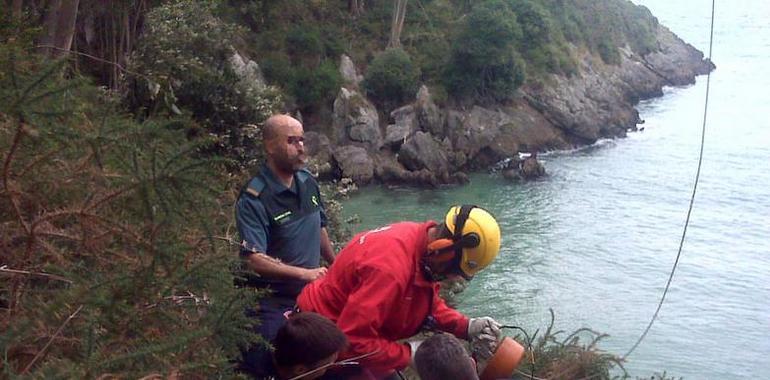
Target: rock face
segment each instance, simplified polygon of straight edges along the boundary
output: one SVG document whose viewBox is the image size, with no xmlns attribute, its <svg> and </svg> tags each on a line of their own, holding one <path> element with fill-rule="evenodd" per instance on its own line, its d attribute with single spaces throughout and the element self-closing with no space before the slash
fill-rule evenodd
<svg viewBox="0 0 770 380">
<path fill-rule="evenodd" d="M 443 116 L 439 108 L 433 101 L 428 88 L 424 84 L 418 91 L 414 108 L 415 108 L 416 117 L 419 127 L 422 131 L 430 133 L 440 138 L 444 138 L 444 121 Z"/>
<path fill-rule="evenodd" d="M 352 89 L 358 89 L 361 81 L 364 80 L 362 76 L 358 74 L 355 65 L 349 56 L 343 54 L 340 58 L 340 62 L 339 71 L 342 77 L 345 87 Z"/>
<path fill-rule="evenodd" d="M 375 181 L 389 183 L 425 186 L 468 182 L 463 170 L 486 169 L 521 152 L 537 152 L 591 144 L 600 138 L 623 137 L 641 121 L 634 106 L 639 100 L 661 95 L 663 86 L 692 84 L 696 75 L 707 73 L 715 67 L 703 58 L 703 54 L 681 40 L 663 26 L 658 26 L 659 51 L 640 56 L 627 49 L 620 49 L 621 62 L 616 65 L 607 65 L 598 57 L 576 47 L 572 53 L 578 59 L 578 74 L 569 77 L 552 75 L 545 85 L 530 84 L 518 90 L 513 99 L 506 103 L 465 108 L 439 107 L 433 100 L 428 87 L 421 86 L 414 101 L 391 112 L 387 120 L 381 120 L 377 108 L 357 90 L 361 79 L 349 57 L 341 56 L 340 71 L 345 81 L 334 103 L 333 126 L 336 135 L 328 143 L 319 136 L 308 137 L 308 148 L 319 160 L 332 162 L 326 172 L 351 178 L 360 185 Z M 522 179 L 535 178 L 544 174 L 546 169 L 535 159 L 522 161 L 510 174 Z"/>
<path fill-rule="evenodd" d="M 374 163 L 367 153 L 366 149 L 357 146 L 347 145 L 335 149 L 333 153 L 333 157 L 337 164 L 341 172 L 342 178 L 351 178 L 357 184 L 366 185 L 373 179 L 374 173 Z"/>
<path fill-rule="evenodd" d="M 417 171 L 425 169 L 433 173 L 440 182 L 445 183 L 449 183 L 449 169 L 450 167 L 448 159 L 442 148 L 432 135 L 419 130 L 415 135 L 410 138 L 404 143 L 399 152 L 398 161 L 407 169 L 411 171 Z"/>
<path fill-rule="evenodd" d="M 252 60 L 246 58 L 236 51 L 229 59 L 229 62 L 234 71 L 242 83 L 246 85 L 246 88 L 253 88 L 259 91 L 263 90 L 267 85 L 262 72 L 258 64 Z"/>
<path fill-rule="evenodd" d="M 391 112 L 390 118 L 394 120 L 394 124 L 391 124 L 386 127 L 385 144 L 386 145 L 396 150 L 405 142 L 407 138 L 413 135 L 417 128 L 417 115 L 415 111 L 415 106 L 411 105 L 406 105 L 408 106 L 401 107 Z"/>
<path fill-rule="evenodd" d="M 330 179 L 335 176 L 334 169 L 332 165 L 332 161 L 333 155 L 331 143 L 329 139 L 326 135 L 316 132 L 311 131 L 304 133 L 305 141 L 304 145 L 306 154 L 311 158 L 308 164 L 308 169 L 321 179 Z"/>
<path fill-rule="evenodd" d="M 334 129 L 340 133 L 338 140 L 343 143 L 352 143 L 356 145 L 375 150 L 379 149 L 382 143 L 382 135 L 379 125 L 379 118 L 377 110 L 372 103 L 357 91 L 341 88 L 339 93 L 334 103 L 333 125 Z"/>
<path fill-rule="evenodd" d="M 556 84 L 545 88 L 529 86 L 523 89 L 525 99 L 555 126 L 563 130 L 570 141 L 577 145 L 590 144 L 603 137 L 623 137 L 628 129 L 633 129 L 640 120 L 634 105 L 638 100 L 662 95 L 662 86 L 694 84 L 695 76 L 707 73 L 715 67 L 703 59 L 702 53 L 690 45 L 685 43 L 663 26 L 658 26 L 657 37 L 661 51 L 639 56 L 621 48 L 621 64 L 616 66 L 604 64 L 599 58 L 585 53 L 576 53 L 580 60 L 580 74 L 572 77 L 552 76 Z"/>
</svg>

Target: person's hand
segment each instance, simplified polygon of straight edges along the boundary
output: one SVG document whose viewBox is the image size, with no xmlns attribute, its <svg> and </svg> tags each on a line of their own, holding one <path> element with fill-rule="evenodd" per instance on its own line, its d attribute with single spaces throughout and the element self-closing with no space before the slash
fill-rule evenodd
<svg viewBox="0 0 770 380">
<path fill-rule="evenodd" d="M 471 318 L 469 321 L 467 333 L 469 340 L 477 339 L 482 335 L 488 335 L 498 339 L 502 336 L 501 325 L 492 318 L 490 317 L 481 317 L 479 318 Z"/>
<path fill-rule="evenodd" d="M 470 342 L 470 349 L 473 357 L 477 359 L 478 363 L 485 363 L 493 356 L 496 351 L 498 343 L 498 340 L 495 336 L 486 334 L 481 334 L 474 338 Z"/>
<path fill-rule="evenodd" d="M 309 282 L 325 276 L 328 270 L 326 267 L 318 267 L 320 268 L 310 269 L 305 269 L 302 276 L 302 280 Z"/>
<path fill-rule="evenodd" d="M 501 325 L 490 317 L 482 317 L 480 318 L 474 318 L 470 319 L 468 329 L 468 336 L 470 343 L 471 350 L 476 358 L 484 361 L 489 360 L 496 350 L 499 339 L 502 337 Z"/>
</svg>

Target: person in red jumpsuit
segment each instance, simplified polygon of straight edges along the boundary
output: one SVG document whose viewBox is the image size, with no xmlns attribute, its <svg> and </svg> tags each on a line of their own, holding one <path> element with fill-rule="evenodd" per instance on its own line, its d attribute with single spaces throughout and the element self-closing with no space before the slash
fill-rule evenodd
<svg viewBox="0 0 770 380">
<path fill-rule="evenodd" d="M 349 340 L 348 350 L 339 357 L 344 359 L 364 354 L 375 353 L 360 361 L 361 365 L 376 378 L 385 378 L 411 364 L 419 342 L 399 343 L 426 328 L 444 331 L 492 351 L 500 335 L 500 325 L 490 317 L 470 318 L 447 306 L 439 296 L 439 281 L 453 277 L 470 278 L 491 263 L 498 254 L 500 245 L 500 229 L 493 216 L 482 208 L 466 205 L 452 207 L 441 224 L 431 221 L 422 223 L 401 222 L 361 233 L 355 236 L 339 254 L 326 276 L 308 284 L 296 300 L 299 310 L 316 312 L 334 321 Z"/>
</svg>

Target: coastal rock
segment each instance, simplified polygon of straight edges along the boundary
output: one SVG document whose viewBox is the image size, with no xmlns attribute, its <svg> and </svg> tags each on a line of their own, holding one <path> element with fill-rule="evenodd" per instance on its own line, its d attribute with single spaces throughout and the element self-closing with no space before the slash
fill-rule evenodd
<svg viewBox="0 0 770 380">
<path fill-rule="evenodd" d="M 545 175 L 545 169 L 543 165 L 534 157 L 530 157 L 525 159 L 522 163 L 520 172 L 524 179 L 532 179 L 540 177 Z"/>
<path fill-rule="evenodd" d="M 713 63 L 704 59 L 704 54 L 691 45 L 685 42 L 664 26 L 659 25 L 657 33 L 657 40 L 661 51 L 651 53 L 642 57 L 644 63 L 646 67 L 665 80 L 666 84 L 679 86 L 695 83 L 695 75 L 705 75 L 716 67 Z"/>
<path fill-rule="evenodd" d="M 433 102 L 432 97 L 427 86 L 422 85 L 417 94 L 414 108 L 415 108 L 417 120 L 419 127 L 422 131 L 430 133 L 438 138 L 442 138 L 445 136 L 444 125 L 444 121 L 440 110 L 437 105 Z"/>
<path fill-rule="evenodd" d="M 384 144 L 392 148 L 397 151 L 406 139 L 413 134 L 416 129 L 417 121 L 414 105 L 407 105 L 392 111 L 390 115 L 395 123 L 387 126 L 386 131 Z"/>
<path fill-rule="evenodd" d="M 331 143 L 329 139 L 325 134 L 313 131 L 304 132 L 304 146 L 306 154 L 317 158 L 322 161 L 330 161 L 332 157 Z"/>
<path fill-rule="evenodd" d="M 306 154 L 310 157 L 308 164 L 308 169 L 320 179 L 329 179 L 334 177 L 334 171 L 331 162 L 333 157 L 331 143 L 327 136 L 317 132 L 309 131 L 304 133 L 305 140 L 304 145 Z"/>
<path fill-rule="evenodd" d="M 694 82 L 695 76 L 707 73 L 715 67 L 703 58 L 703 54 L 677 37 L 662 25 L 658 25 L 657 36 L 660 50 L 641 57 L 627 49 L 620 48 L 620 65 L 609 65 L 587 52 L 574 49 L 573 53 L 578 59 L 580 74 L 570 77 L 552 75 L 553 85 L 546 86 L 530 85 L 523 89 L 524 99 L 552 124 L 565 132 L 565 137 L 574 145 L 592 144 L 601 137 L 624 137 L 628 129 L 634 130 L 641 121 L 634 106 L 639 100 L 662 95 L 662 87 L 668 85 L 686 85 Z"/>
<path fill-rule="evenodd" d="M 449 136 L 442 141 L 442 147 L 446 153 L 452 168 L 470 167 L 472 169 L 486 168 L 521 151 L 532 151 L 569 148 L 571 144 L 563 131 L 556 127 L 537 110 L 532 107 L 524 99 L 515 99 L 511 103 L 496 110 L 491 110 L 476 105 L 469 111 L 447 110 L 446 129 Z"/>
<path fill-rule="evenodd" d="M 437 187 L 440 183 L 435 174 L 426 169 L 414 171 L 407 170 L 398 162 L 396 157 L 391 153 L 384 153 L 376 156 L 375 173 L 376 177 L 382 182 L 388 184 L 417 186 L 420 187 Z"/>
<path fill-rule="evenodd" d="M 449 174 L 449 164 L 448 159 L 440 145 L 430 134 L 418 130 L 415 135 L 408 139 L 401 148 L 398 155 L 398 162 L 411 171 L 417 171 L 426 169 L 435 175 L 438 180 L 443 183 L 448 183 L 450 179 Z"/>
<path fill-rule="evenodd" d="M 512 158 L 502 170 L 501 173 L 505 178 L 513 180 L 532 180 L 543 176 L 546 174 L 545 167 L 537 159 L 535 155 L 530 156 L 522 159 L 517 156 Z"/>
<path fill-rule="evenodd" d="M 491 155 L 490 147 L 500 135 L 500 129 L 502 125 L 509 124 L 513 121 L 511 117 L 503 112 L 490 110 L 479 106 L 474 106 L 470 112 L 449 111 L 447 119 L 447 132 L 452 143 L 454 150 L 462 152 L 467 159 L 468 166 L 474 169 L 480 168 L 489 164 L 494 158 L 484 158 Z"/>
<path fill-rule="evenodd" d="M 333 153 L 333 157 L 337 164 L 341 172 L 342 178 L 351 178 L 356 184 L 363 185 L 368 184 L 373 179 L 374 173 L 374 163 L 372 159 L 367 153 L 366 149 L 356 146 L 348 145 L 334 149 Z"/>
<path fill-rule="evenodd" d="M 358 89 L 361 81 L 363 80 L 363 76 L 358 73 L 354 63 L 349 56 L 343 54 L 340 58 L 340 62 L 339 71 L 342 77 L 343 83 L 345 86 L 351 89 Z"/>
<path fill-rule="evenodd" d="M 238 77 L 240 82 L 246 86 L 246 88 L 251 88 L 257 91 L 260 91 L 266 88 L 266 82 L 259 66 L 256 62 L 245 57 L 236 51 L 229 59 L 229 62 L 233 70 Z"/>
<path fill-rule="evenodd" d="M 440 178 L 433 172 L 425 168 L 413 171 L 406 169 L 402 164 L 398 162 L 398 158 L 391 152 L 387 151 L 383 151 L 374 156 L 375 164 L 375 175 L 378 180 L 386 184 L 415 186 L 420 187 L 435 187 L 446 184 L 465 184 L 469 182 L 468 176 L 463 172 L 458 171 L 444 178 Z"/>
<path fill-rule="evenodd" d="M 339 141 L 344 142 L 351 142 L 369 149 L 378 150 L 382 145 L 382 134 L 379 127 L 379 117 L 376 109 L 373 104 L 357 91 L 349 90 L 345 88 L 341 88 L 339 93 L 334 102 L 333 123 L 333 127 L 339 134 Z"/>
</svg>

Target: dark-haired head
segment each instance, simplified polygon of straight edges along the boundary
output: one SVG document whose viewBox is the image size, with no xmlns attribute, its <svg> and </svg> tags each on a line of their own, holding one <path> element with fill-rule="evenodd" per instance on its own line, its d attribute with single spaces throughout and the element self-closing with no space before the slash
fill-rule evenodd
<svg viewBox="0 0 770 380">
<path fill-rule="evenodd" d="M 440 380 L 449 379 L 478 380 L 475 363 L 468 354 L 460 341 L 450 334 L 436 334 L 424 341 L 419 347 L 415 355 L 414 364 L 419 375 L 422 380 Z"/>
<path fill-rule="evenodd" d="M 340 329 L 330 320 L 318 314 L 310 312 L 293 313 L 286 323 L 278 332 L 273 344 L 275 348 L 274 355 L 274 360 L 279 372 L 292 376 L 296 376 L 335 361 L 339 352 L 345 349 L 348 343 L 347 339 Z M 305 379 L 311 379 L 321 375 L 325 372 L 320 371 Z"/>
</svg>

